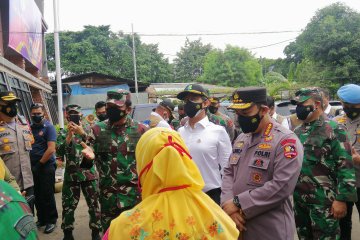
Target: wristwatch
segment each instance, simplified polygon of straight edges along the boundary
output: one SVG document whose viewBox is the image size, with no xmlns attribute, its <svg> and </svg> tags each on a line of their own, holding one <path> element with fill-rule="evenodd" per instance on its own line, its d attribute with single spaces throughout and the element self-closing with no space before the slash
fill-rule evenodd
<svg viewBox="0 0 360 240">
<path fill-rule="evenodd" d="M 233 201 L 234 205 L 240 209 L 241 209 L 241 206 L 238 196 L 234 196 Z"/>
</svg>

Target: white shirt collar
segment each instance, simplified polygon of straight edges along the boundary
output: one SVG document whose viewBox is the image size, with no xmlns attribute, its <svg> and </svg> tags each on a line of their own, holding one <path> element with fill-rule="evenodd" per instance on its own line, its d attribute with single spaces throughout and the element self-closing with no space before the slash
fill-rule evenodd
<svg viewBox="0 0 360 240">
<path fill-rule="evenodd" d="M 331 110 L 331 106 L 329 103 L 328 105 L 324 112 L 326 113 L 324 114 L 329 114 Z"/>
<path fill-rule="evenodd" d="M 197 128 L 197 126 L 202 126 L 204 128 L 209 124 L 209 120 L 207 116 L 204 117 L 204 118 L 194 124 L 194 128 Z M 189 121 L 190 119 L 186 122 L 185 127 L 190 127 Z"/>
</svg>

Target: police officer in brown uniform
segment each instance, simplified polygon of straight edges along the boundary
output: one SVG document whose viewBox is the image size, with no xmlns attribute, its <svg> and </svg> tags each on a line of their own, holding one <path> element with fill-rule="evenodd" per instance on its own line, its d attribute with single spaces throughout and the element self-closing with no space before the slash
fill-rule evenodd
<svg viewBox="0 0 360 240">
<path fill-rule="evenodd" d="M 269 114 L 269 109 L 266 105 L 266 88 L 240 88 L 233 93 L 233 103 L 228 107 L 235 110 L 238 117 L 238 121 L 243 133 L 235 140 L 232 153 L 230 156 L 228 165 L 224 170 L 221 200 L 221 204 L 224 210 L 234 220 L 242 234 L 244 240 L 283 240 L 294 239 L 295 227 L 294 215 L 290 198 L 294 189 L 301 169 L 303 154 L 303 148 L 299 140 L 294 133 L 277 123 Z"/>
<path fill-rule="evenodd" d="M 31 146 L 34 140 L 32 136 L 31 131 L 26 123 L 22 123 L 17 120 L 17 102 L 21 101 L 14 93 L 10 91 L 0 92 L 0 156 L 4 161 L 7 167 L 15 178 L 20 188 L 21 192 L 26 191 L 26 198 L 32 210 L 34 207 L 34 199 L 33 178 L 29 153 L 32 148 Z"/>
</svg>

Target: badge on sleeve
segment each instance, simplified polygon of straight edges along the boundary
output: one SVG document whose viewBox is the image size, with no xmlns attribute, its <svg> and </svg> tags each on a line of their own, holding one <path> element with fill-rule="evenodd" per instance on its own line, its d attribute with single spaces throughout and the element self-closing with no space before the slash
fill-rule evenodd
<svg viewBox="0 0 360 240">
<path fill-rule="evenodd" d="M 234 165 L 238 163 L 240 156 L 240 154 L 233 153 L 232 155 L 231 153 L 230 160 L 230 164 L 234 164 Z"/>
<path fill-rule="evenodd" d="M 282 141 L 281 144 L 283 147 L 284 152 L 284 156 L 289 159 L 291 159 L 295 158 L 298 154 L 295 146 L 296 140 L 294 139 L 286 139 Z"/>
</svg>

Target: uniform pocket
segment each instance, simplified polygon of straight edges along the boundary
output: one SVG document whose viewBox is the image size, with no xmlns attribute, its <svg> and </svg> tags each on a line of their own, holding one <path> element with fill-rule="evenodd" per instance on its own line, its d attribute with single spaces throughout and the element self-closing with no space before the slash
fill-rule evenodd
<svg viewBox="0 0 360 240">
<path fill-rule="evenodd" d="M 256 186 L 263 186 L 266 181 L 268 181 L 268 170 L 270 161 L 269 159 L 257 158 L 253 158 L 255 159 L 251 160 L 248 166 L 249 171 L 248 172 L 247 184 L 249 185 Z"/>
<path fill-rule="evenodd" d="M 16 148 L 16 143 L 15 138 L 11 137 L 2 137 L 4 138 L 0 138 L 0 154 L 3 155 L 7 154 L 11 154 L 15 153 L 17 149 Z"/>
</svg>

